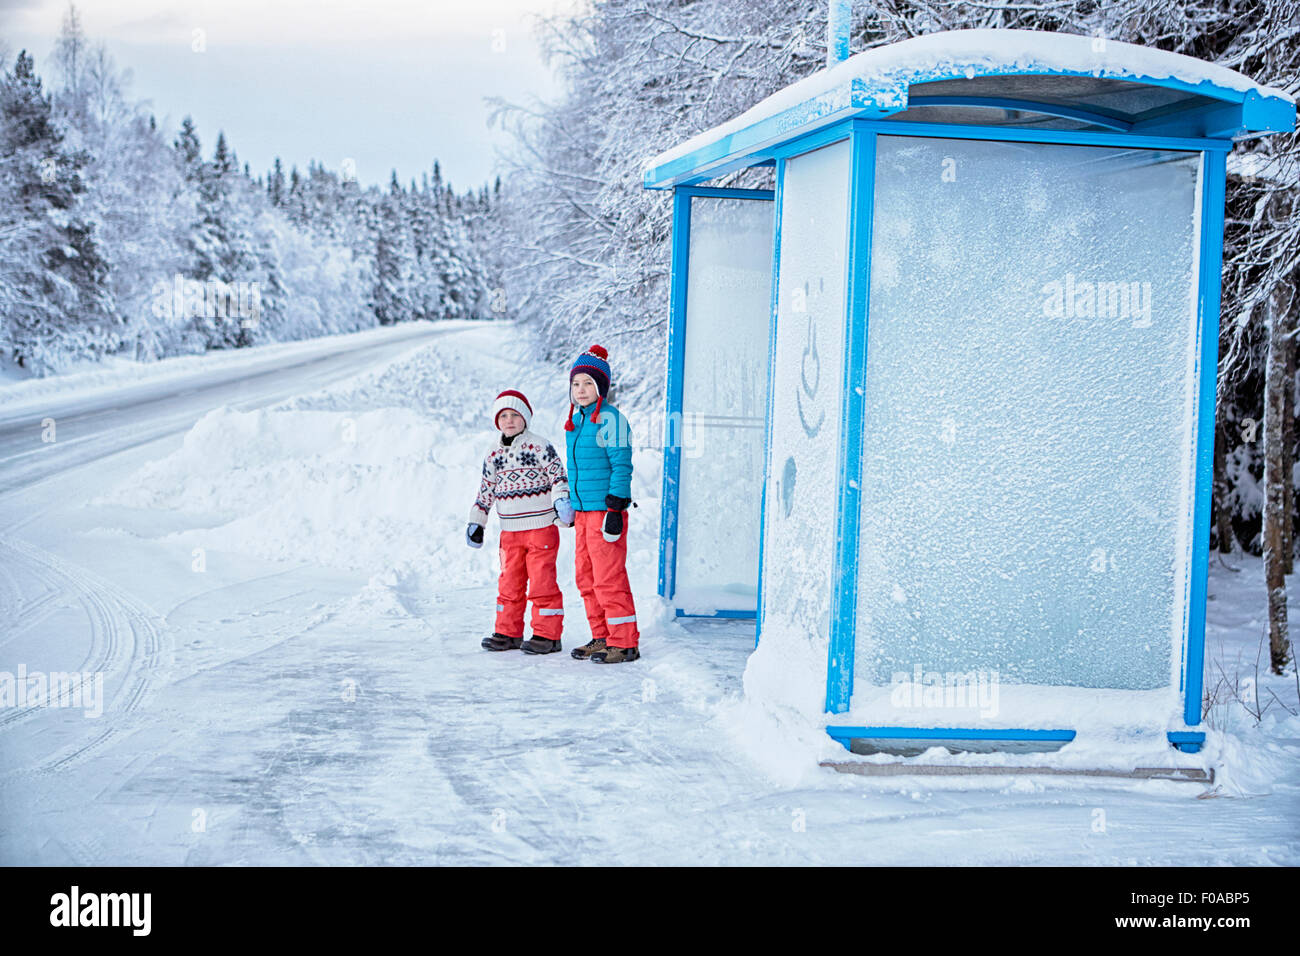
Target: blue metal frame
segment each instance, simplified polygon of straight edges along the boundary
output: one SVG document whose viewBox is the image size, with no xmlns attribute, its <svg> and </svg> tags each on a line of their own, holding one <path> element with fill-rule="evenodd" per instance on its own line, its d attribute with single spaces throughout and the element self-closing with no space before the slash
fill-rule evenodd
<svg viewBox="0 0 1300 956">
<path fill-rule="evenodd" d="M 1184 692 L 1184 722 L 1191 727 L 1199 724 L 1204 640 L 1204 627 L 1213 464 L 1214 403 L 1217 375 L 1218 315 L 1226 154 L 1233 144 L 1220 141 L 1190 141 L 1072 131 L 1009 130 L 1007 140 L 1082 145 L 1136 145 L 1136 139 L 1164 149 L 1195 148 L 1203 155 L 1203 171 L 1197 328 L 1200 365 L 1197 443 L 1194 452 L 1195 470 L 1193 530 L 1189 565 L 1188 612 L 1179 689 Z M 832 595 L 832 627 L 827 679 L 826 712 L 843 713 L 849 709 L 853 687 L 853 659 L 856 642 L 856 599 L 858 530 L 860 519 L 860 486 L 861 418 L 865 388 L 867 316 L 870 267 L 870 207 L 864 218 L 855 193 L 850 211 L 853 234 L 869 255 L 865 261 L 850 260 L 850 274 L 862 280 L 861 313 L 853 312 L 854 285 L 850 285 L 850 303 L 846 318 L 846 365 L 852 336 L 861 335 L 862 353 L 845 387 L 846 415 L 855 414 L 856 460 L 846 457 L 845 437 L 841 435 L 841 473 L 839 531 L 837 538 L 835 589 Z M 1002 139 L 994 129 L 932 124 L 852 120 L 853 137 L 872 136 L 871 156 L 874 164 L 874 135 Z M 855 150 L 854 181 L 867 182 Z M 874 190 L 874 165 L 869 180 Z M 1217 188 L 1209 181 L 1217 175 Z M 842 511 L 852 507 L 852 516 Z"/>
<path fill-rule="evenodd" d="M 1013 98 L 925 95 L 910 97 L 909 108 L 935 106 L 947 106 L 996 109 L 1029 112 L 1076 120 L 1120 131 L 1129 131 L 1134 124 L 1132 121 L 1092 108 L 1087 109 Z"/>
<path fill-rule="evenodd" d="M 658 594 L 670 600 L 675 592 L 676 540 L 676 523 L 681 454 L 679 442 L 671 440 L 670 428 L 675 412 L 680 413 L 682 401 L 685 343 L 685 326 L 691 195 L 687 187 L 676 187 L 673 194 L 673 203 L 670 278 L 670 297 L 667 362 L 665 440 L 661 505 L 660 558 Z"/>
<path fill-rule="evenodd" d="M 1147 136 L 1105 131 L 1078 131 L 1026 129 L 954 124 L 939 124 L 907 120 L 885 121 L 863 120 L 857 124 L 880 134 L 988 140 L 993 141 L 1040 143 L 1092 146 L 1127 147 L 1188 151 L 1220 150 L 1226 153 L 1233 146 L 1230 141 L 1199 138 Z"/>
<path fill-rule="evenodd" d="M 776 159 L 775 179 L 773 264 L 770 301 L 768 370 L 764 430 L 764 467 L 760 506 L 758 584 L 756 607 L 755 648 L 761 639 L 764 601 L 763 584 L 764 576 L 767 491 L 771 475 L 771 440 L 773 409 L 773 385 L 775 372 L 777 322 L 779 307 L 779 289 L 784 183 L 786 165 L 784 159 Z"/>
<path fill-rule="evenodd" d="M 1201 182 L 1200 241 L 1198 286 L 1199 388 L 1196 435 L 1193 528 L 1181 689 L 1184 695 L 1184 721 L 1189 727 L 1200 724 L 1210 531 L 1212 503 L 1214 437 L 1215 433 L 1223 230 L 1224 226 L 1226 179 L 1226 153 L 1219 151 L 1203 153 Z"/>
<path fill-rule="evenodd" d="M 672 237 L 670 275 L 670 310 L 668 335 L 665 437 L 659 551 L 658 593 L 670 601 L 676 594 L 677 521 L 681 466 L 680 434 L 672 434 L 672 422 L 679 420 L 683 400 L 691 210 L 693 200 L 698 197 L 773 201 L 775 194 L 770 190 L 699 186 L 677 186 L 673 193 Z M 755 617 L 754 612 L 719 610 L 710 615 L 684 614 L 677 608 L 677 616 L 704 617 Z"/>
<path fill-rule="evenodd" d="M 842 387 L 843 403 L 838 458 L 840 482 L 838 501 L 830 621 L 826 702 L 827 713 L 842 713 L 848 709 L 852 691 L 856 628 L 858 581 L 857 571 L 859 538 L 868 321 L 876 151 L 876 135 L 859 122 L 852 123 L 845 299 L 845 340 Z"/>
<path fill-rule="evenodd" d="M 781 222 L 786 158 L 853 136 L 844 366 L 845 400 L 838 453 L 840 477 L 826 705 L 829 714 L 847 711 L 852 696 L 861 472 L 875 147 L 877 135 L 965 138 L 994 141 L 1198 151 L 1202 159 L 1196 346 L 1199 359 L 1196 432 L 1192 452 L 1193 508 L 1179 689 L 1184 695 L 1183 719 L 1188 728 L 1200 724 L 1213 453 L 1226 153 L 1232 149 L 1231 136 L 1250 131 L 1284 132 L 1295 128 L 1295 107 L 1285 101 L 1204 81 L 1194 84 L 1171 78 L 1049 70 L 1014 70 L 1018 75 L 1100 75 L 1198 94 L 1215 102 L 1158 108 L 1128 119 L 1103 110 L 989 97 L 915 96 L 910 106 L 951 105 L 1029 110 L 1076 119 L 1110 129 L 1062 131 L 888 120 L 909 106 L 909 86 L 955 78 L 940 68 L 895 79 L 895 85 L 871 88 L 859 77 L 812 95 L 799 104 L 724 134 L 684 155 L 644 172 L 646 188 L 675 188 L 673 242 L 673 320 L 670 326 L 669 401 L 680 407 L 689 198 L 682 198 L 680 184 L 703 182 L 733 169 L 771 163 L 777 170 L 767 404 L 764 438 L 764 476 L 760 528 L 757 639 L 762 639 L 767 487 L 771 475 L 772 395 L 779 302 Z M 998 740 L 1070 740 L 1075 731 L 1040 729 L 904 728 L 827 726 L 827 733 L 847 746 L 850 737 Z M 1169 731 L 1171 745 L 1195 753 L 1206 739 L 1203 731 Z M 665 510 L 671 500 L 675 517 L 679 454 L 672 463 L 665 459 Z M 674 589 L 673 570 L 661 564 L 661 591 Z M 683 210 L 685 227 L 679 235 L 678 220 Z M 1008 75 L 996 68 L 981 75 Z"/>
<path fill-rule="evenodd" d="M 1154 110 L 1140 118 L 1133 126 L 1133 132 L 1181 136 L 1189 135 L 1213 138 L 1229 139 L 1240 130 L 1256 132 L 1283 132 L 1295 127 L 1295 108 L 1275 98 L 1265 98 L 1254 90 L 1248 90 L 1242 103 L 1217 103 L 1179 110 Z"/>
<path fill-rule="evenodd" d="M 807 153 L 819 148 L 844 140 L 851 135 L 854 124 L 852 120 L 845 119 L 828 126 L 805 132 L 773 148 L 772 155 L 778 159 L 784 159 Z"/>
<path fill-rule="evenodd" d="M 810 130 L 853 118 L 873 119 L 896 115 L 909 107 L 909 89 L 915 85 L 924 106 L 924 84 L 971 76 L 954 72 L 954 63 L 924 71 L 916 71 L 869 83 L 857 76 L 839 85 L 810 94 L 806 100 L 722 135 L 675 159 L 644 171 L 643 186 L 656 189 L 707 181 L 735 169 L 747 167 L 774 157 L 795 130 Z M 1216 140 L 1247 132 L 1283 132 L 1294 128 L 1295 108 L 1283 99 L 1262 96 L 1257 90 L 1231 89 L 1206 80 L 1194 84 L 1174 78 L 1112 72 L 1023 68 L 976 69 L 975 75 L 1062 75 L 1097 76 L 1177 90 L 1215 100 L 1215 104 L 1148 119 L 1133 118 L 1134 127 L 1145 122 L 1152 139 L 1163 140 L 1162 132 L 1173 133 L 1173 137 Z M 978 138 L 1006 138 L 1011 129 L 983 127 Z M 1164 142 L 1166 148 L 1208 148 L 1179 146 Z M 1101 111 L 1085 110 L 1102 117 Z M 1126 145 L 1142 145 L 1127 140 Z"/>
<path fill-rule="evenodd" d="M 1160 135 L 1152 133 L 1081 130 L 1044 130 L 972 124 L 941 124 L 905 119 L 884 120 L 875 117 L 885 114 L 878 112 L 841 110 L 820 120 L 807 129 L 784 140 L 767 138 L 761 147 L 736 160 L 681 177 L 684 182 L 703 182 L 735 169 L 757 164 L 762 161 L 787 157 L 811 149 L 800 140 L 820 134 L 830 141 L 843 137 L 843 130 L 850 124 L 871 123 L 873 130 L 881 134 L 926 136 L 1033 142 L 1067 142 L 1075 145 L 1130 146 L 1195 151 L 1217 149 L 1226 151 L 1232 148 L 1232 141 L 1193 135 Z M 674 181 L 673 176 L 664 180 L 664 185 L 653 185 L 647 172 L 645 188 L 665 188 Z M 670 164 L 675 168 L 684 159 Z"/>
<path fill-rule="evenodd" d="M 934 728 L 865 726 L 828 726 L 827 734 L 847 748 L 852 738 L 909 739 L 995 740 L 1018 741 L 1056 741 L 1069 742 L 1076 738 L 1077 732 L 1071 729 L 1039 729 L 1005 728 L 978 729 L 942 727 Z"/>
<path fill-rule="evenodd" d="M 838 142 L 852 135 L 852 126 L 848 120 L 797 137 L 782 146 L 776 158 L 776 194 L 773 267 L 769 340 L 769 361 L 767 387 L 767 407 L 765 413 L 764 452 L 764 475 L 760 510 L 759 575 L 755 646 L 761 641 L 763 618 L 763 591 L 767 494 L 771 473 L 771 438 L 773 411 L 773 388 L 776 364 L 776 347 L 779 307 L 781 225 L 783 213 L 785 162 L 787 157 L 804 153 Z"/>
<path fill-rule="evenodd" d="M 774 197 L 774 190 L 730 187 L 692 186 L 677 186 L 673 193 L 693 198 L 700 197 L 735 199 L 753 199 L 771 201 Z"/>
<path fill-rule="evenodd" d="M 1077 731 L 1070 729 L 991 728 L 987 729 L 860 726 L 827 726 L 827 734 L 846 749 L 850 749 L 851 739 L 890 739 L 956 740 L 1021 742 L 1030 741 L 1067 743 L 1076 739 Z M 1205 738 L 1205 733 L 1194 731 L 1170 731 L 1165 735 L 1172 745 L 1185 752 L 1197 753 Z"/>
<path fill-rule="evenodd" d="M 742 619 L 749 620 L 755 618 L 755 612 L 740 610 L 719 609 L 707 614 L 690 613 L 678 608 L 675 612 L 675 617 L 679 618 L 704 619 Z"/>
<path fill-rule="evenodd" d="M 755 165 L 757 161 L 780 157 L 774 148 L 784 145 L 795 128 L 803 134 L 846 121 L 854 115 L 873 109 L 872 115 L 887 115 L 892 106 L 875 103 L 876 94 L 866 90 L 862 81 L 856 80 L 844 87 L 826 91 L 805 102 L 713 142 L 644 174 L 643 185 L 647 188 L 667 188 L 678 184 L 708 181 L 730 171 Z"/>
<path fill-rule="evenodd" d="M 1167 738 L 1173 746 L 1184 752 L 1198 753 L 1206 738 L 1205 732 L 1193 731 L 1172 731 L 1167 733 Z"/>
</svg>

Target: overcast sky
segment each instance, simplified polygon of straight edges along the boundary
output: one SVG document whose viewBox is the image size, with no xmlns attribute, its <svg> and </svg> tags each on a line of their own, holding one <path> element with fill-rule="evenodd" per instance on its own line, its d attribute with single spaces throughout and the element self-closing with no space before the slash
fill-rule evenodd
<svg viewBox="0 0 1300 956">
<path fill-rule="evenodd" d="M 171 132 L 186 113 L 193 117 L 207 156 L 220 129 L 256 175 L 269 169 L 276 155 L 302 170 L 313 157 L 338 170 L 350 158 L 362 184 L 385 183 L 394 167 L 405 184 L 440 161 L 443 174 L 459 191 L 489 181 L 495 174 L 495 146 L 508 142 L 503 132 L 488 129 L 485 96 L 500 95 L 517 102 L 556 91 L 538 51 L 530 15 L 570 8 L 574 0 L 185 0 L 81 0 L 77 5 L 89 41 L 104 41 L 119 67 L 132 70 L 131 97 L 148 100 L 159 120 Z M 36 59 L 37 70 L 49 84 L 55 78 L 49 59 L 67 7 L 67 0 L 0 0 L 0 52 L 11 58 L 26 47 Z"/>
</svg>

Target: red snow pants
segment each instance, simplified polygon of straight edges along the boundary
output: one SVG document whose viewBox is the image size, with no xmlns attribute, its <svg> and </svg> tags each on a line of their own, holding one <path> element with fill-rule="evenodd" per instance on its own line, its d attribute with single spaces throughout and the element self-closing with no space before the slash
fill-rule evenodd
<svg viewBox="0 0 1300 956">
<path fill-rule="evenodd" d="M 601 533 L 606 511 L 578 511 L 575 515 L 575 577 L 585 608 L 593 639 L 605 639 L 610 647 L 635 647 L 639 641 L 635 609 L 625 565 L 627 551 L 628 511 L 623 512 L 623 531 L 616 542 L 607 542 Z"/>
<path fill-rule="evenodd" d="M 525 604 L 528 599 L 532 602 L 532 636 L 559 641 L 563 627 L 563 600 L 556 576 L 556 566 L 560 536 L 558 527 L 553 524 L 543 528 L 521 531 L 501 531 L 500 536 L 500 571 L 496 609 L 495 632 L 513 638 L 523 638 Z"/>
</svg>

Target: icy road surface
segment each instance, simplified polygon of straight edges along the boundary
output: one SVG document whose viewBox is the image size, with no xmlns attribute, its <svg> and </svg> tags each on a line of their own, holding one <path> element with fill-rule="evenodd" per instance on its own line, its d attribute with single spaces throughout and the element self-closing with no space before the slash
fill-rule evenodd
<svg viewBox="0 0 1300 956">
<path fill-rule="evenodd" d="M 44 706 L 0 708 L 0 862 L 8 864 L 755 864 L 970 864 L 975 863 L 1300 864 L 1300 721 L 1275 705 L 1261 726 L 1226 707 L 1218 718 L 1229 734 L 1221 786 L 1036 777 L 860 779 L 811 766 L 784 783 L 734 721 L 753 626 L 733 622 L 684 628 L 665 616 L 653 594 L 659 481 L 652 451 L 639 452 L 629 555 L 646 656 L 632 666 L 602 667 L 569 659 L 567 649 L 588 639 L 572 574 L 572 537 L 563 538 L 559 565 L 568 610 L 563 654 L 540 658 L 478 649 L 493 620 L 493 547 L 469 551 L 462 536 L 484 446 L 487 404 L 501 387 L 523 387 L 538 410 L 532 428 L 558 444 L 565 371 L 530 361 L 526 335 L 510 327 L 456 327 L 319 354 L 269 370 L 248 364 L 94 396 L 54 393 L 17 421 L 0 405 L 0 670 L 102 672 L 103 716 Z M 1263 608 L 1259 561 L 1238 558 L 1212 569 L 1209 654 L 1216 665 L 1251 677 Z M 1264 679 L 1294 709 L 1294 680 Z M 54 418 L 58 440 L 41 444 L 41 421 Z"/>
</svg>

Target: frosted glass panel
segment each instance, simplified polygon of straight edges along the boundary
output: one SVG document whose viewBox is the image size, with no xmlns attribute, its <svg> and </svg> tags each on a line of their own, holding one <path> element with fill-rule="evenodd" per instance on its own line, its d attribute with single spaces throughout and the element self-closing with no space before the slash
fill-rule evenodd
<svg viewBox="0 0 1300 956">
<path fill-rule="evenodd" d="M 683 415 L 679 434 L 682 446 L 678 512 L 676 589 L 677 605 L 699 604 L 700 609 L 756 610 L 759 529 L 772 284 L 773 201 L 695 196 L 691 201 L 683 385 Z"/>
<path fill-rule="evenodd" d="M 886 685 L 896 672 L 995 670 L 1005 682 L 1130 689 L 1169 686 L 1183 629 L 1192 434 L 1199 153 L 881 136 L 878 141 L 866 379 L 856 681 Z"/>
<path fill-rule="evenodd" d="M 843 377 L 845 267 L 850 148 L 847 140 L 786 161 L 783 184 L 778 285 L 778 315 L 769 484 L 766 488 L 763 641 L 783 629 L 824 646 L 828 642 L 833 550 L 838 482 L 837 460 Z"/>
</svg>

